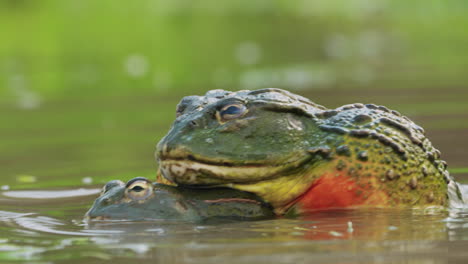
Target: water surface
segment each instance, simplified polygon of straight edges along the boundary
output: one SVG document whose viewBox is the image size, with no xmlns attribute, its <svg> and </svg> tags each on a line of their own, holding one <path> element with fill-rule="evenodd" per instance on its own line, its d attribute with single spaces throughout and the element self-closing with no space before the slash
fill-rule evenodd
<svg viewBox="0 0 468 264">
<path fill-rule="evenodd" d="M 173 222 L 82 222 L 83 215 L 96 197 L 103 183 L 111 179 L 127 180 L 137 176 L 154 177 L 156 169 L 153 159 L 154 145 L 168 128 L 170 121 L 160 116 L 175 114 L 165 108 L 169 105 L 175 105 L 179 98 L 124 98 L 117 97 L 102 101 L 87 101 L 84 109 L 81 102 L 59 101 L 50 103 L 33 112 L 22 112 L 6 109 L 12 119 L 21 120 L 16 124 L 23 129 L 10 128 L 3 124 L 2 134 L 4 148 L 1 159 L 4 180 L 0 197 L 0 259 L 45 262 L 64 260 L 74 262 L 110 260 L 123 263 L 133 259 L 150 259 L 154 261 L 174 263 L 304 263 L 312 261 L 316 263 L 464 263 L 468 255 L 465 249 L 468 244 L 468 211 L 439 212 L 435 211 L 380 209 L 324 211 L 300 218 L 210 225 L 197 225 Z M 407 114 L 418 123 L 425 127 L 434 144 L 440 148 L 454 175 L 461 182 L 466 182 L 466 150 L 468 145 L 462 136 L 467 134 L 465 100 L 459 90 L 427 90 L 424 100 L 420 99 L 418 91 L 408 92 L 404 96 L 388 91 L 378 91 L 358 90 L 337 99 L 331 91 L 310 92 L 307 96 L 317 102 L 332 107 L 351 102 L 372 102 L 386 105 Z M 429 106 L 433 109 L 438 104 L 438 111 L 427 112 Z M 47 114 L 47 122 L 36 119 Z M 134 100 L 139 101 L 138 105 L 127 103 Z"/>
</svg>

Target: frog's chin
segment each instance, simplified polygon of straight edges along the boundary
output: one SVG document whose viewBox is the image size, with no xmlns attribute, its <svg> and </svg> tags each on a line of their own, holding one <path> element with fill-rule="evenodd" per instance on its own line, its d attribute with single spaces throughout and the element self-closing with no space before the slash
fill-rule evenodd
<svg viewBox="0 0 468 264">
<path fill-rule="evenodd" d="M 296 170 L 305 166 L 309 166 L 310 156 L 306 156 L 298 159 L 277 165 L 254 165 L 250 164 L 246 165 L 233 165 L 205 163 L 198 161 L 189 160 L 171 159 L 160 160 L 160 171 L 163 176 L 170 181 L 178 184 L 189 185 L 216 185 L 245 184 L 259 182 L 283 176 L 292 173 Z"/>
</svg>

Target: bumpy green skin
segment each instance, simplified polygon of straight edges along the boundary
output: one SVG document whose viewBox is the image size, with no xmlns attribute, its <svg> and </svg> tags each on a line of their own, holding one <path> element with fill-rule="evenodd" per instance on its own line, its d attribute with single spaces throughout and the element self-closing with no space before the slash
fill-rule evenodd
<svg viewBox="0 0 468 264">
<path fill-rule="evenodd" d="M 316 115 L 318 126 L 325 132 L 340 135 L 325 145 L 340 159 L 336 166 L 337 171 L 347 170 L 349 174 L 355 177 L 366 177 L 375 176 L 383 183 L 380 188 L 388 194 L 391 205 L 406 204 L 413 206 L 431 204 L 448 206 L 447 185 L 452 179 L 446 169 L 446 163 L 440 159 L 440 152 L 434 148 L 424 134 L 424 130 L 405 117 L 395 111 L 391 111 L 384 107 L 371 104 L 353 104 L 340 107 L 334 110 L 325 111 Z"/>
<path fill-rule="evenodd" d="M 449 197 L 455 205 L 463 202 L 457 185 L 448 173 L 446 163 L 440 159 L 440 153 L 424 135 L 424 130 L 397 112 L 371 104 L 356 104 L 346 105 L 332 110 L 316 104 L 305 98 L 280 89 L 269 88 L 260 90 L 232 92 L 220 90 L 209 91 L 205 96 L 191 96 L 183 98 L 177 109 L 177 118 L 168 134 L 157 144 L 156 157 L 160 164 L 160 182 L 172 182 L 179 185 L 226 186 L 253 192 L 272 204 L 281 214 L 323 174 L 344 174 L 355 179 L 358 184 L 370 192 L 378 191 L 388 196 L 382 206 L 449 206 Z M 233 103 L 243 104 L 246 108 L 246 113 L 237 119 L 222 122 L 217 117 L 223 107 Z"/>
<path fill-rule="evenodd" d="M 272 218 L 274 215 L 272 207 L 264 202 L 258 197 L 252 194 L 227 188 L 217 188 L 206 190 L 182 188 L 159 184 L 152 184 L 152 194 L 144 199 L 134 199 L 128 196 L 126 192 L 127 187 L 122 181 L 111 181 L 104 187 L 103 192 L 96 200 L 84 217 L 88 220 L 130 220 L 135 221 L 150 220 L 181 221 L 198 223 L 215 222 L 236 220 L 258 220 Z"/>
</svg>

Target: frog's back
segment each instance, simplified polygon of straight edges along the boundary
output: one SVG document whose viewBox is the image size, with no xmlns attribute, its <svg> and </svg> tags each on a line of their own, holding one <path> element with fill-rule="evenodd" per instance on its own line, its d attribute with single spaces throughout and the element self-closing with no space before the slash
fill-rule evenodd
<svg viewBox="0 0 468 264">
<path fill-rule="evenodd" d="M 447 170 L 447 163 L 440 159 L 440 151 L 434 148 L 425 135 L 424 130 L 409 119 L 396 111 L 372 104 L 352 104 L 314 114 L 318 127 L 327 135 L 326 146 L 330 163 L 325 169 L 317 170 L 321 175 L 315 176 L 318 180 L 312 185 L 311 190 L 294 202 L 301 204 L 304 209 L 315 209 L 329 207 L 342 207 L 360 205 L 425 207 L 432 205 L 447 206 L 449 202 L 447 192 L 448 186 L 453 180 Z M 460 199 L 460 195 L 454 197 Z"/>
</svg>

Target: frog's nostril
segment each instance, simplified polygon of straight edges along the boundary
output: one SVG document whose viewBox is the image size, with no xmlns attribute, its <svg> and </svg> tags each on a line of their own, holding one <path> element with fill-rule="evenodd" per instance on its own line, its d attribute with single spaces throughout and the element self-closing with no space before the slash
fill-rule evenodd
<svg viewBox="0 0 468 264">
<path fill-rule="evenodd" d="M 198 127 L 199 123 L 197 121 L 193 120 L 191 121 L 190 122 L 190 126 L 193 128 Z"/>
</svg>

